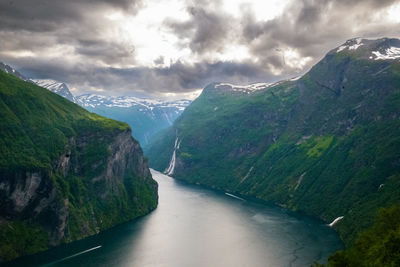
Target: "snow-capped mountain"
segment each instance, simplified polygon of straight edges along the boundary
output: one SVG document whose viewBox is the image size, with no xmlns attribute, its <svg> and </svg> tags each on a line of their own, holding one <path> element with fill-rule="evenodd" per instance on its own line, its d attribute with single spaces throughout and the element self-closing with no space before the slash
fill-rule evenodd
<svg viewBox="0 0 400 267">
<path fill-rule="evenodd" d="M 379 60 L 400 60 L 400 39 L 392 38 L 385 38 L 373 40 L 374 39 L 354 38 L 349 40 L 348 40 L 342 45 L 335 49 L 330 52 L 333 53 L 356 53 L 359 58 L 367 59 L 376 61 Z"/>
<path fill-rule="evenodd" d="M 149 139 L 155 134 L 161 130 L 171 125 L 175 120 L 192 101 L 188 100 L 166 101 L 147 98 L 141 98 L 129 96 L 121 96 L 117 97 L 94 94 L 86 94 L 75 97 L 70 91 L 67 84 L 49 79 L 29 79 L 25 77 L 9 65 L 0 62 L 0 70 L 13 75 L 25 81 L 32 82 L 57 94 L 77 104 L 90 111 L 106 117 L 126 122 L 131 126 L 133 136 L 144 146 L 148 143 Z"/>
<path fill-rule="evenodd" d="M 92 112 L 128 123 L 132 127 L 133 136 L 138 139 L 142 146 L 146 146 L 152 136 L 161 130 L 170 126 L 175 120 L 192 101 L 190 100 L 165 101 L 153 99 L 124 96 L 114 97 L 95 94 L 86 94 L 76 97 L 76 103 L 88 110 Z"/>
<path fill-rule="evenodd" d="M 20 73 L 10 66 L 2 62 L 0 62 L 0 70 L 4 71 L 5 72 L 13 75 L 21 79 L 22 80 L 26 81 L 29 80 Z"/>
<path fill-rule="evenodd" d="M 31 79 L 31 81 L 38 85 L 47 89 L 59 95 L 64 97 L 73 102 L 76 102 L 74 97 L 65 83 L 54 81 L 56 80 L 46 79 Z"/>
<path fill-rule="evenodd" d="M 126 108 L 137 107 L 141 111 L 149 110 L 151 111 L 156 108 L 173 109 L 178 113 L 183 110 L 192 102 L 189 100 L 165 101 L 153 99 L 140 98 L 136 97 L 126 96 L 121 96 L 117 97 L 100 95 L 96 94 L 84 94 L 76 97 L 76 103 L 84 107 L 90 107 L 94 108 L 99 106 L 112 107 Z"/>
</svg>

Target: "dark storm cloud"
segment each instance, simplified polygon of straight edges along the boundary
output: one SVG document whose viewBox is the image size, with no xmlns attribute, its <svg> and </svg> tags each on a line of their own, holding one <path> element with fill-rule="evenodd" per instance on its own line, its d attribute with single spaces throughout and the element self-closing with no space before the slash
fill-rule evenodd
<svg viewBox="0 0 400 267">
<path fill-rule="evenodd" d="M 329 50 L 344 42 L 347 39 L 360 36 L 369 37 L 394 36 L 399 36 L 400 32 L 399 25 L 382 24 L 378 21 L 374 21 L 374 15 L 398 1 L 394 0 L 356 0 L 352 1 L 342 0 L 305 0 L 301 1 L 295 1 L 285 9 L 282 15 L 272 20 L 265 22 L 261 22 L 255 21 L 251 13 L 245 13 L 242 18 L 242 43 L 247 43 L 250 49 L 252 54 L 258 57 L 264 62 L 271 62 L 279 68 L 280 63 L 270 61 L 270 55 L 265 56 L 265 51 L 277 51 L 281 48 L 295 48 L 304 57 L 310 57 L 314 59 L 313 62 L 321 57 Z"/>
<path fill-rule="evenodd" d="M 265 21 L 257 20 L 252 10 L 245 5 L 241 7 L 242 16 L 236 17 L 223 11 L 221 2 L 204 0 L 186 2 L 186 8 L 189 18 L 183 22 L 174 18 L 166 19 L 161 27 L 166 27 L 178 37 L 180 48 L 189 48 L 198 63 L 183 63 L 191 60 L 178 61 L 167 67 L 161 67 L 169 55 L 162 56 L 153 61 L 156 67 L 112 68 L 108 66 L 131 66 L 135 64 L 135 47 L 116 38 L 111 38 L 104 33 L 109 26 L 104 16 L 116 11 L 136 15 L 145 4 L 137 0 L 17 0 L 0 0 L 0 60 L 22 69 L 24 74 L 37 78 L 51 78 L 65 82 L 72 86 L 80 89 L 81 93 L 100 88 L 113 95 L 145 92 L 152 94 L 171 92 L 181 93 L 204 87 L 208 82 L 223 81 L 242 84 L 261 81 L 273 81 L 303 73 L 331 49 L 341 44 L 347 39 L 360 36 L 365 37 L 400 36 L 400 23 L 381 22 L 375 15 L 399 0 L 293 0 L 278 17 Z M 213 57 L 213 53 L 223 54 L 228 45 L 241 45 L 247 47 L 251 56 L 249 60 L 223 61 Z M 288 50 L 295 50 L 301 57 L 310 59 L 306 65 L 298 66 L 289 63 L 283 53 Z M 26 50 L 34 52 L 35 56 L 25 56 L 15 53 Z M 56 54 L 52 56 L 48 55 L 49 48 Z"/>
<path fill-rule="evenodd" d="M 208 0 L 201 4 L 188 5 L 189 20 L 181 22 L 170 20 L 165 21 L 165 25 L 173 30 L 188 46 L 196 54 L 206 54 L 210 52 L 223 52 L 226 45 L 231 43 L 245 45 L 249 50 L 255 66 L 262 69 L 266 73 L 281 71 L 290 76 L 306 70 L 323 56 L 326 52 L 342 43 L 347 39 L 360 36 L 368 37 L 395 36 L 400 36 L 400 25 L 380 24 L 373 16 L 399 0 L 318 0 L 296 0 L 289 4 L 281 15 L 271 20 L 265 22 L 256 20 L 252 10 L 245 5 L 242 6 L 242 15 L 239 19 L 228 15 L 222 11 L 218 3 L 212 6 Z M 295 50 L 301 57 L 310 59 L 305 69 L 301 70 L 304 66 L 298 66 L 294 63 L 288 65 L 283 55 L 285 50 Z"/>
<path fill-rule="evenodd" d="M 107 64 L 134 58 L 134 47 L 122 43 L 118 40 L 113 40 L 102 34 L 102 31 L 108 26 L 104 20 L 104 16 L 113 11 L 119 11 L 131 14 L 136 14 L 142 5 L 142 2 L 137 0 L 91 0 L 87 1 L 73 0 L 20 0 L 16 1 L 4 0 L 0 0 L 0 52 L 9 51 L 27 50 L 40 53 L 46 49 L 58 46 L 68 46 L 73 47 L 73 53 L 81 60 Z M 71 51 L 64 52 L 71 54 Z M 60 56 L 66 56 L 61 53 Z"/>
<path fill-rule="evenodd" d="M 184 40 L 189 39 L 189 46 L 192 51 L 196 53 L 201 54 L 212 51 L 221 51 L 224 47 L 231 31 L 231 26 L 230 22 L 235 21 L 232 17 L 224 13 L 218 11 L 218 9 L 212 8 L 207 8 L 209 5 L 199 5 L 198 1 L 196 6 L 188 6 L 187 10 L 190 15 L 190 19 L 187 21 L 181 22 L 170 19 L 166 20 L 164 24 L 172 29 L 177 36 Z"/>
<path fill-rule="evenodd" d="M 26 68 L 20 69 L 25 75 L 40 78 L 46 78 L 50 76 L 57 80 L 65 82 L 73 86 L 78 86 L 82 89 L 90 91 L 90 88 L 104 89 L 108 89 L 106 93 L 113 95 L 143 93 L 151 94 L 172 92 L 179 93 L 185 93 L 197 88 L 202 88 L 207 84 L 216 81 L 229 81 L 241 84 L 246 84 L 252 81 L 265 81 L 277 78 L 269 75 L 250 62 L 243 62 L 239 63 L 229 62 L 216 62 L 214 63 L 204 62 L 191 65 L 184 64 L 179 61 L 168 67 L 159 67 L 153 68 L 143 67 L 119 69 L 120 68 L 100 68 L 82 65 L 83 64 L 70 66 L 60 63 L 58 64 L 45 62 L 41 62 L 37 65 L 30 65 L 29 62 L 25 62 Z"/>
<path fill-rule="evenodd" d="M 43 32 L 56 30 L 60 28 L 60 24 L 66 24 L 76 22 L 84 21 L 86 16 L 90 16 L 90 14 L 102 9 L 119 9 L 127 12 L 136 13 L 142 4 L 139 0 L 58 0 L 0 0 L 0 30 L 24 30 L 36 32 Z"/>
</svg>

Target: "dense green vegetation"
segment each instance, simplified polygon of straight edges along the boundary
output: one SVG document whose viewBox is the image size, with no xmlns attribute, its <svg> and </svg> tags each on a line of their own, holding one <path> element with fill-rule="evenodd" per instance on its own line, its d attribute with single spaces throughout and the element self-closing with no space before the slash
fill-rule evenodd
<svg viewBox="0 0 400 267">
<path fill-rule="evenodd" d="M 128 125 L 120 122 L 105 118 L 93 113 L 89 113 L 75 104 L 45 89 L 31 83 L 23 82 L 20 79 L 0 71 L 0 117 L 2 118 L 0 122 L 0 170 L 21 169 L 52 169 L 51 160 L 60 155 L 63 151 L 69 137 L 76 135 L 76 130 L 93 132 L 100 131 L 107 131 L 112 132 L 118 130 L 129 130 Z"/>
<path fill-rule="evenodd" d="M 361 233 L 356 239 L 352 247 L 344 251 L 337 252 L 329 258 L 328 267 L 356 267 L 379 266 L 400 266 L 400 205 L 398 204 L 389 208 L 381 209 L 372 227 L 366 231 Z M 315 264 L 315 266 L 323 267 L 325 265 Z"/>
<path fill-rule="evenodd" d="M 400 201 L 400 64 L 398 60 L 369 60 L 370 51 L 388 40 L 381 39 L 372 48 L 364 45 L 357 50 L 332 51 L 299 80 L 282 82 L 266 89 L 249 94 L 220 89 L 216 83 L 205 88 L 201 96 L 192 103 L 176 121 L 173 127 L 159 134 L 145 150 L 153 168 L 163 171 L 168 167 L 176 136 L 182 141 L 176 153 L 175 178 L 269 201 L 294 210 L 300 210 L 329 222 L 340 216 L 345 217 L 334 226 L 340 234 L 346 245 L 350 245 L 359 232 L 371 226 L 375 214 L 380 207 L 386 207 Z"/>
<path fill-rule="evenodd" d="M 0 251 L 0 259 L 6 260 L 46 249 L 50 246 L 79 239 L 147 213 L 157 206 L 157 184 L 152 179 L 138 143 L 131 136 L 129 126 L 124 123 L 105 118 L 87 111 L 75 104 L 45 89 L 0 71 Z M 120 158 L 113 156 L 116 152 L 123 153 Z M 132 146 L 129 150 L 119 152 L 127 147 Z M 113 143 L 118 148 L 111 148 Z"/>
<path fill-rule="evenodd" d="M 7 260 L 15 258 L 21 255 L 28 254 L 32 254 L 36 252 L 45 250 L 47 247 L 48 239 L 48 235 L 44 229 L 37 225 L 31 225 L 20 221 L 16 221 L 3 225 L 0 229 L 0 237 L 1 241 L 0 248 L 0 254 L 1 258 Z"/>
</svg>

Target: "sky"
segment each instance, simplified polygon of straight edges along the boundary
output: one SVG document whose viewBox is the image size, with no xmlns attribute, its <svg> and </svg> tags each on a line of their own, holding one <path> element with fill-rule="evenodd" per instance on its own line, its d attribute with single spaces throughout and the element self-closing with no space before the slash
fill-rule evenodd
<svg viewBox="0 0 400 267">
<path fill-rule="evenodd" d="M 174 99 L 195 97 L 203 87 L 212 82 L 228 82 L 242 85 L 257 82 L 272 82 L 304 74 L 328 52 L 351 38 L 360 37 L 369 38 L 400 37 L 400 0 L 200 0 L 196 1 L 174 0 L 0 0 L 0 60 L 14 67 L 30 78 L 53 79 L 67 83 L 74 95 L 93 93 L 116 96 L 125 95 Z"/>
</svg>

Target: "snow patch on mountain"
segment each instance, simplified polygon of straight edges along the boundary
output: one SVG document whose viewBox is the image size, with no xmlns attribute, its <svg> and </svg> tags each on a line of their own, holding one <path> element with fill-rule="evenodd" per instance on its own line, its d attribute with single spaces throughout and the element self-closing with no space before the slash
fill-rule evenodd
<svg viewBox="0 0 400 267">
<path fill-rule="evenodd" d="M 241 92 L 249 94 L 256 91 L 260 90 L 265 89 L 275 84 L 269 83 L 255 83 L 248 85 L 236 85 L 228 83 L 217 83 L 216 85 L 215 83 L 215 88 L 228 87 L 230 87 L 230 90 L 237 92 Z"/>
<path fill-rule="evenodd" d="M 360 46 L 364 45 L 361 38 L 357 38 L 355 39 L 351 39 L 347 41 L 346 42 L 345 44 L 339 47 L 338 48 L 336 51 L 338 53 L 346 49 L 351 50 L 357 50 Z"/>
<path fill-rule="evenodd" d="M 2 62 L 0 62 L 0 70 L 1 70 L 7 73 L 15 76 L 16 77 L 20 78 L 21 80 L 28 81 L 28 79 L 22 75 L 22 74 L 17 71 L 12 67 Z"/>
<path fill-rule="evenodd" d="M 372 51 L 372 54 L 375 55 L 375 60 L 388 60 L 400 58 L 400 47 L 396 47 L 392 46 L 393 47 L 388 48 L 382 53 L 379 51 Z"/>
<path fill-rule="evenodd" d="M 51 91 L 70 100 L 70 101 L 75 102 L 75 98 L 70 91 L 67 85 L 64 83 L 49 79 L 31 79 L 31 81 L 38 85 Z"/>
<path fill-rule="evenodd" d="M 76 103 L 84 107 L 91 107 L 93 108 L 102 106 L 107 107 L 114 107 L 125 108 L 138 107 L 140 111 L 151 111 L 155 108 L 166 109 L 170 108 L 172 109 L 176 109 L 177 113 L 182 111 L 192 102 L 189 100 L 165 101 L 154 99 L 141 98 L 129 96 L 120 96 L 116 97 L 112 96 L 107 96 L 95 94 L 85 94 L 80 96 L 76 97 Z"/>
</svg>

